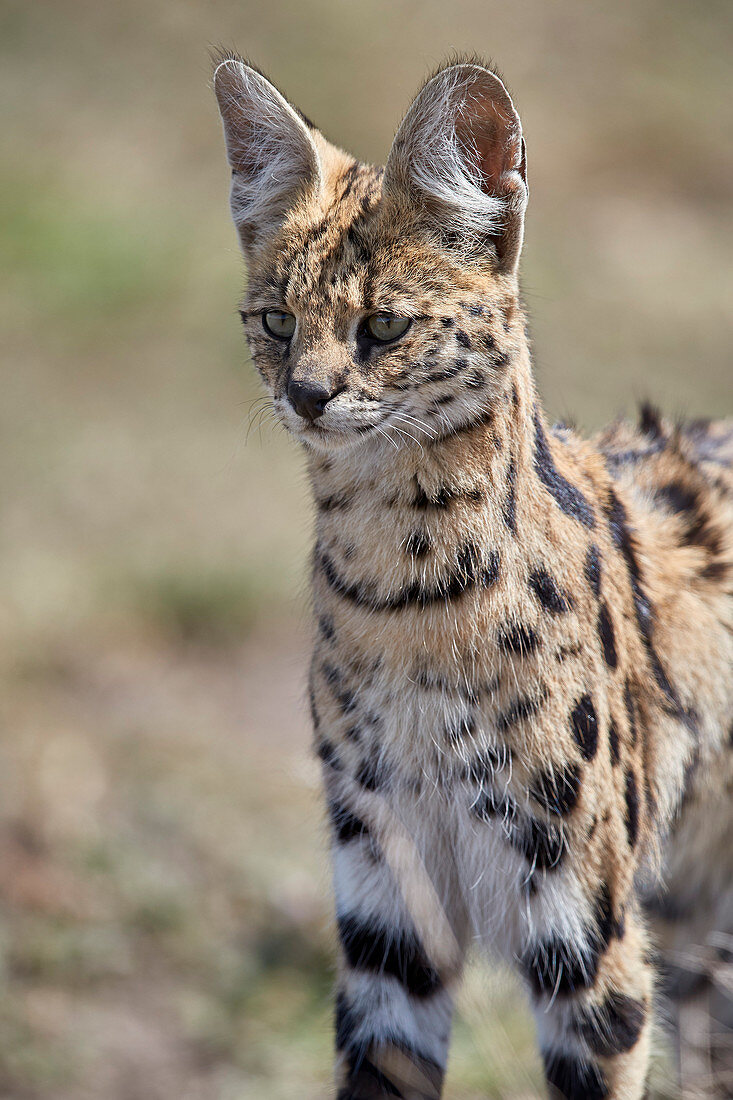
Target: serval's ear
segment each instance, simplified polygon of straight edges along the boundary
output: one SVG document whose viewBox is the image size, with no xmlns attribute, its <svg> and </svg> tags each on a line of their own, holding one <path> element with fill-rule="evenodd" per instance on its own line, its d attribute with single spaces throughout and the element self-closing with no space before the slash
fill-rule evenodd
<svg viewBox="0 0 733 1100">
<path fill-rule="evenodd" d="M 516 271 L 522 244 L 524 214 L 528 198 L 525 151 L 519 116 L 501 79 L 483 65 L 471 62 L 450 65 L 428 80 L 411 105 L 395 137 L 385 171 L 385 190 L 397 193 L 423 208 L 436 229 L 440 229 L 445 239 L 472 251 L 488 245 L 494 249 L 501 269 L 511 274 Z"/>
<path fill-rule="evenodd" d="M 231 212 L 244 249 L 248 253 L 256 249 L 276 230 L 298 199 L 319 188 L 321 181 L 321 168 L 317 151 L 307 123 L 265 77 L 234 55 L 226 54 L 217 60 L 213 81 L 223 123 L 228 160 L 232 169 Z"/>
</svg>

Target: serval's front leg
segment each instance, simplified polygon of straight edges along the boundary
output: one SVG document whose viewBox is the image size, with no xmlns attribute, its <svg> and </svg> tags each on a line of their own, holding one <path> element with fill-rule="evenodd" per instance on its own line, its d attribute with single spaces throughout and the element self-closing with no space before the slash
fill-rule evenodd
<svg viewBox="0 0 733 1100">
<path fill-rule="evenodd" d="M 329 807 L 332 826 L 337 923 L 342 956 L 336 1004 L 337 1100 L 359 1100 L 387 1096 L 413 1100 L 437 1100 L 441 1094 L 447 1058 L 453 1006 L 453 988 L 462 963 L 465 921 L 455 914 L 455 888 L 448 884 L 450 868 L 438 855 L 424 859 L 407 828 L 378 793 L 343 784 L 330 790 Z"/>
<path fill-rule="evenodd" d="M 569 1100 L 640 1100 L 644 1093 L 648 1065 L 653 977 L 646 934 L 634 900 L 621 907 L 613 900 L 605 882 L 592 898 L 583 898 L 574 905 L 571 897 L 566 897 L 554 917 L 548 912 L 524 953 L 522 964 L 533 993 L 533 1006 L 550 1098 Z"/>
</svg>

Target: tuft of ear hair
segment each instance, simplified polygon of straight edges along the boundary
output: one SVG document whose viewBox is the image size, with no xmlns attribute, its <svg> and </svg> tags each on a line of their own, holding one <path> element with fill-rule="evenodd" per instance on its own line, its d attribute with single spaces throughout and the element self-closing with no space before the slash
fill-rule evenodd
<svg viewBox="0 0 733 1100">
<path fill-rule="evenodd" d="M 230 199 L 232 215 L 246 253 L 255 250 L 261 241 L 273 233 L 299 198 L 320 188 L 323 177 L 318 153 L 307 123 L 263 74 L 235 54 L 224 52 L 216 57 L 213 83 L 223 124 L 228 160 L 233 172 Z"/>
<path fill-rule="evenodd" d="M 493 249 L 500 269 L 514 275 L 522 246 L 524 215 L 528 198 L 525 148 L 519 116 L 501 79 L 484 65 L 471 61 L 449 64 L 428 80 L 413 102 L 397 132 L 385 169 L 384 189 L 423 209 L 436 232 L 470 251 Z"/>
</svg>

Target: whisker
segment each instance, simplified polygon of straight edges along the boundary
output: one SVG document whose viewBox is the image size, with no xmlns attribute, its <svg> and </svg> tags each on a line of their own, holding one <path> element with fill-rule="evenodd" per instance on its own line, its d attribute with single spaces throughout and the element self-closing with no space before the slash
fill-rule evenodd
<svg viewBox="0 0 733 1100">
<path fill-rule="evenodd" d="M 266 397 L 257 400 L 259 407 L 253 407 L 250 409 L 248 426 L 245 438 L 245 446 L 248 442 L 253 426 L 257 425 L 260 443 L 262 439 L 261 433 L 265 416 L 269 412 L 273 414 L 273 421 L 277 424 L 277 419 L 274 415 L 274 405 L 271 398 Z"/>
<path fill-rule="evenodd" d="M 399 450 L 399 443 L 389 436 L 386 432 L 381 426 L 380 424 L 374 425 L 374 429 L 389 442 L 395 447 L 395 449 Z"/>
<path fill-rule="evenodd" d="M 420 449 L 423 453 L 423 448 L 418 439 L 417 439 L 404 429 L 393 423 L 388 425 L 401 435 L 406 437 L 413 441 Z"/>
<path fill-rule="evenodd" d="M 397 410 L 392 414 L 395 416 L 410 422 L 416 427 L 422 430 L 427 434 L 433 437 L 437 435 L 434 429 L 424 421 L 416 417 L 401 410 Z"/>
</svg>

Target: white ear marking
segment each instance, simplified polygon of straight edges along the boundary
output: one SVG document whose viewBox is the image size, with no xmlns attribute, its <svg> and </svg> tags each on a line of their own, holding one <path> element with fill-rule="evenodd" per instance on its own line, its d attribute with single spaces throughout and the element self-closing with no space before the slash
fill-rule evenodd
<svg viewBox="0 0 733 1100">
<path fill-rule="evenodd" d="M 398 129 L 385 171 L 385 188 L 419 195 L 432 206 L 440 227 L 463 239 L 468 249 L 488 237 L 505 238 L 507 267 L 515 266 L 521 244 L 521 225 L 528 194 L 525 177 L 524 148 L 520 121 L 505 87 L 497 76 L 479 65 L 471 63 L 453 65 L 434 76 L 419 93 Z"/>
<path fill-rule="evenodd" d="M 236 59 L 226 59 L 217 66 L 213 80 L 223 124 L 229 162 L 233 170 L 230 201 L 233 218 L 245 248 L 251 248 L 258 238 L 274 231 L 302 192 L 321 187 L 321 167 L 316 147 L 306 125 L 277 89 L 263 76 Z"/>
</svg>

